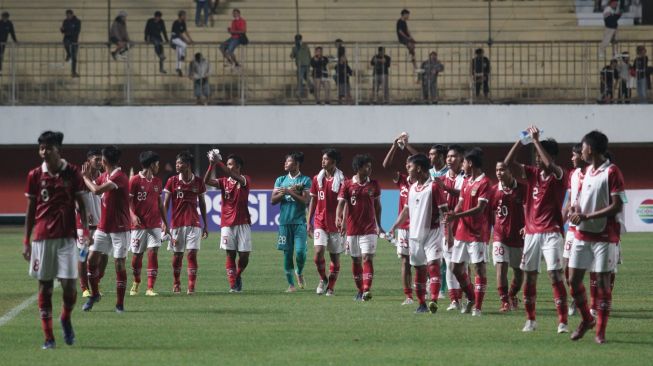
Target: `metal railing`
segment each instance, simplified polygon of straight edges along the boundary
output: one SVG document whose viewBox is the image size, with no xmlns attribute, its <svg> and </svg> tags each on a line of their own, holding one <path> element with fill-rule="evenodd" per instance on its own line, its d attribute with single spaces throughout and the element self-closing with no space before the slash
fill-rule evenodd
<svg viewBox="0 0 653 366">
<path fill-rule="evenodd" d="M 216 44 L 196 43 L 189 46 L 183 68 L 184 78 L 175 74 L 176 53 L 166 46 L 165 74 L 159 73 L 159 64 L 152 45 L 138 43 L 116 61 L 112 60 L 109 45 L 101 43 L 84 43 L 79 45 L 77 70 L 82 77 L 71 78 L 70 64 L 66 62 L 64 46 L 59 43 L 7 43 L 4 55 L 4 67 L 0 76 L 0 105 L 153 105 L 194 103 L 193 84 L 187 77 L 187 65 L 196 52 L 201 52 L 211 65 L 210 87 L 211 91 L 210 104 L 240 105 L 316 103 L 312 95 L 299 95 L 297 88 L 297 69 L 290 55 L 293 43 L 255 43 L 237 48 L 236 55 L 241 67 L 226 66 Z M 353 71 L 349 88 L 351 97 L 341 100 L 347 104 L 368 104 L 376 101 L 373 91 L 373 67 L 370 63 L 379 46 L 384 46 L 387 54 L 392 58 L 388 81 L 390 104 L 424 104 L 419 71 L 422 61 L 427 60 L 430 51 L 436 51 L 444 69 L 438 76 L 436 100 L 440 103 L 485 103 L 485 98 L 477 98 L 470 64 L 476 48 L 483 48 L 491 63 L 489 101 L 501 103 L 595 103 L 600 95 L 600 71 L 609 61 L 599 58 L 599 41 L 563 41 L 558 42 L 496 42 L 490 47 L 481 42 L 461 42 L 419 43 L 416 48 L 417 70 L 413 68 L 406 48 L 401 44 L 361 43 L 345 44 L 348 63 Z M 336 47 L 332 44 L 310 44 L 312 54 L 315 46 L 323 46 L 323 55 L 332 57 L 327 80 L 331 103 L 338 103 L 339 86 L 334 79 Z M 637 44 L 653 50 L 653 40 L 647 41 L 620 41 L 616 47 L 619 52 L 628 51 L 633 62 Z"/>
</svg>

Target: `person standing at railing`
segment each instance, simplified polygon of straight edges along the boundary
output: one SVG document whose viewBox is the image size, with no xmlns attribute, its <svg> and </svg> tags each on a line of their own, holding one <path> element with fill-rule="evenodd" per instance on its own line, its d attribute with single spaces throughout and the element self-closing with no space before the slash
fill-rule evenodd
<svg viewBox="0 0 653 366">
<path fill-rule="evenodd" d="M 193 61 L 189 65 L 188 72 L 188 76 L 194 83 L 194 94 L 197 99 L 197 105 L 208 105 L 208 100 L 210 93 L 209 77 L 210 71 L 210 65 L 200 52 L 196 53 Z"/>
<path fill-rule="evenodd" d="M 385 47 L 379 47 L 377 54 L 373 56 L 370 63 L 373 68 L 373 103 L 377 103 L 378 99 L 378 93 L 381 88 L 383 88 L 383 96 L 382 103 L 387 104 L 389 101 L 389 86 L 388 82 L 389 70 L 391 63 L 391 57 L 385 54 Z"/>
<path fill-rule="evenodd" d="M 635 75 L 636 79 L 637 87 L 637 91 L 639 102 L 643 104 L 647 103 L 648 75 L 647 76 L 648 66 L 648 58 L 646 54 L 646 47 L 640 44 L 637 48 L 637 56 L 634 62 Z"/>
<path fill-rule="evenodd" d="M 475 87 L 475 95 L 478 99 L 480 95 L 481 85 L 483 88 L 484 99 L 488 99 L 489 93 L 489 78 L 491 70 L 490 60 L 484 56 L 484 51 L 481 47 L 475 50 L 475 56 L 472 60 L 471 65 L 471 73 L 474 81 Z"/>
<path fill-rule="evenodd" d="M 630 104 L 631 92 L 630 88 L 631 80 L 631 66 L 629 60 L 629 52 L 624 52 L 618 56 L 618 61 L 617 68 L 619 76 L 619 96 L 618 103 Z"/>
<path fill-rule="evenodd" d="M 122 55 L 128 51 L 129 45 L 130 40 L 128 35 L 126 23 L 127 13 L 126 11 L 120 11 L 118 15 L 111 26 L 110 31 L 110 42 L 116 45 L 116 49 L 110 53 L 114 60 L 117 60 L 117 55 Z"/>
<path fill-rule="evenodd" d="M 335 67 L 335 73 L 334 78 L 336 82 L 336 86 L 338 91 L 338 103 L 341 104 L 346 103 L 351 104 L 352 100 L 351 95 L 350 76 L 353 76 L 353 71 L 350 67 L 346 58 L 343 54 L 338 61 L 337 65 Z"/>
<path fill-rule="evenodd" d="M 237 61 L 234 54 L 235 49 L 241 44 L 245 45 L 249 42 L 246 36 L 247 25 L 245 19 L 241 17 L 240 9 L 234 9 L 232 12 L 233 19 L 231 25 L 227 30 L 231 34 L 230 38 L 222 43 L 219 48 L 223 56 L 228 63 L 233 66 L 238 67 L 240 66 Z"/>
<path fill-rule="evenodd" d="M 444 71 L 444 65 L 437 59 L 437 52 L 433 51 L 429 54 L 429 59 L 422 63 L 421 68 L 423 71 L 420 75 L 422 86 L 422 94 L 424 101 L 430 104 L 433 103 L 437 104 L 438 95 L 437 84 L 438 76 L 440 72 Z"/>
<path fill-rule="evenodd" d="M 160 11 L 156 11 L 153 18 L 148 19 L 145 29 L 145 42 L 153 44 L 156 55 L 159 57 L 159 72 L 165 75 L 164 64 L 164 60 L 166 59 L 163 48 L 163 39 L 167 44 L 169 42 L 164 21 L 162 19 L 162 14 Z"/>
<path fill-rule="evenodd" d="M 396 27 L 397 36 L 400 43 L 405 45 L 407 48 L 411 57 L 411 62 L 414 69 L 416 69 L 415 46 L 415 41 L 412 36 L 412 34 L 408 31 L 407 20 L 409 19 L 410 13 L 406 8 L 401 11 L 401 17 L 397 20 Z"/>
<path fill-rule="evenodd" d="M 80 76 L 77 72 L 77 57 L 79 46 L 78 41 L 81 28 L 81 22 L 75 15 L 72 10 L 68 9 L 66 12 L 66 19 L 64 20 L 60 30 L 64 35 L 63 41 L 66 54 L 66 62 L 71 61 L 71 75 L 74 79 Z"/>
<path fill-rule="evenodd" d="M 179 77 L 183 76 L 182 69 L 182 64 L 185 59 L 186 49 L 188 45 L 194 43 L 187 30 L 186 23 L 186 11 L 180 10 L 178 13 L 178 19 L 174 21 L 171 30 L 171 48 L 176 49 L 176 71 Z"/>
<path fill-rule="evenodd" d="M 7 41 L 10 35 L 14 43 L 18 42 L 17 41 L 13 24 L 9 19 L 10 14 L 6 11 L 1 14 L 0 21 L 0 76 L 2 73 L 2 67 L 5 49 Z"/>
<path fill-rule="evenodd" d="M 605 24 L 603 39 L 600 46 L 600 50 L 599 57 L 604 60 L 605 56 L 605 50 L 608 46 L 608 45 L 612 44 L 612 54 L 616 56 L 616 40 L 618 24 L 618 21 L 622 15 L 620 10 L 617 9 L 618 5 L 618 0 L 611 0 L 605 8 L 603 12 L 604 26 Z"/>
<path fill-rule="evenodd" d="M 615 81 L 618 80 L 617 60 L 613 59 L 612 61 L 601 70 L 601 80 L 600 84 L 601 94 L 601 99 L 599 103 L 609 104 L 613 102 L 614 94 L 614 89 Z"/>
<path fill-rule="evenodd" d="M 330 88 L 328 66 L 329 61 L 328 58 L 322 55 L 322 47 L 316 47 L 314 55 L 310 62 L 312 69 L 312 75 L 315 88 L 314 94 L 317 105 L 322 103 L 321 98 L 323 92 L 325 95 L 325 100 L 326 104 L 330 104 Z"/>
<path fill-rule="evenodd" d="M 309 90 L 313 91 L 313 86 L 308 76 L 311 60 L 311 55 L 310 50 L 307 44 L 303 42 L 302 35 L 298 33 L 295 37 L 295 44 L 291 52 L 290 56 L 295 62 L 297 69 L 297 89 L 296 91 L 299 101 L 307 96 L 304 87 L 304 81 L 308 84 Z"/>
</svg>

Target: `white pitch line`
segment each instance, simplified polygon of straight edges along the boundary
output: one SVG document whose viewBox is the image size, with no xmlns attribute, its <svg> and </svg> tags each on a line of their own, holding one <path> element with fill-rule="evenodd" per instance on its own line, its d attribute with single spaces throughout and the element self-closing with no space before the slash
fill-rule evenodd
<svg viewBox="0 0 653 366">
<path fill-rule="evenodd" d="M 12 320 L 25 309 L 30 306 L 36 301 L 38 297 L 38 292 L 28 298 L 5 314 L 0 318 L 0 328 Z M 55 288 L 59 287 L 59 282 L 55 282 L 54 287 Z"/>
</svg>

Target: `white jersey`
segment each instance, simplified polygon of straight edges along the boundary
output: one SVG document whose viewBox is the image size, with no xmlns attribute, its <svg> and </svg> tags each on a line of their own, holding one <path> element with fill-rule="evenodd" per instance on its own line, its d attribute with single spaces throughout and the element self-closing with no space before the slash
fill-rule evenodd
<svg viewBox="0 0 653 366">
<path fill-rule="evenodd" d="M 570 207 L 574 207 L 579 208 L 578 198 L 583 181 L 584 173 L 582 168 L 576 168 L 570 175 L 569 194 L 569 198 Z M 575 230 L 575 225 L 569 222 L 569 230 Z"/>
<path fill-rule="evenodd" d="M 446 209 L 447 206 L 444 194 L 440 187 L 429 178 L 424 184 L 415 183 L 411 185 L 408 195 L 408 200 L 407 205 L 409 212 L 410 223 L 409 234 L 410 239 L 420 240 L 426 237 L 431 231 L 440 227 L 438 209 L 441 207 Z"/>
<path fill-rule="evenodd" d="M 89 191 L 84 191 L 82 198 L 84 202 L 87 214 L 89 226 L 97 226 L 99 223 L 101 215 L 101 196 L 93 193 Z"/>
<path fill-rule="evenodd" d="M 607 159 L 599 168 L 595 169 L 590 164 L 587 168 L 583 179 L 578 201 L 581 212 L 586 213 L 595 212 L 604 208 L 610 205 L 610 196 L 620 196 L 625 203 L 625 197 L 623 184 L 623 178 L 619 169 Z M 578 229 L 590 233 L 604 233 L 609 231 L 608 224 L 609 218 L 603 217 L 604 218 L 592 219 L 581 222 L 578 226 Z M 622 219 L 622 215 L 618 215 L 614 218 L 619 224 Z"/>
</svg>

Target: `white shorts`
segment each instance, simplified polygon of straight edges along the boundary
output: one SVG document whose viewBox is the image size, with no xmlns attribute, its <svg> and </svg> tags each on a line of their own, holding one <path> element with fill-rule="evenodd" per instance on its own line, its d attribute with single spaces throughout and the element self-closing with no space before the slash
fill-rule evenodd
<svg viewBox="0 0 653 366">
<path fill-rule="evenodd" d="M 370 234 L 366 235 L 346 236 L 345 248 L 346 252 L 352 257 L 360 257 L 364 254 L 375 254 L 376 250 L 377 242 L 377 234 Z"/>
<path fill-rule="evenodd" d="M 100 252 L 107 255 L 111 254 L 116 259 L 126 258 L 128 249 L 130 242 L 130 231 L 114 233 L 105 233 L 97 229 L 94 235 L 94 242 L 89 248 L 90 251 Z"/>
<path fill-rule="evenodd" d="M 511 247 L 500 242 L 493 242 L 493 261 L 495 265 L 498 263 L 508 263 L 511 268 L 519 268 L 523 252 L 523 248 L 519 247 Z"/>
<path fill-rule="evenodd" d="M 314 233 L 314 246 L 325 246 L 330 254 L 338 254 L 344 252 L 344 247 L 343 238 L 341 234 L 337 232 L 329 233 L 322 229 L 315 229 L 313 235 Z"/>
<path fill-rule="evenodd" d="M 77 235 L 77 241 L 76 239 L 77 248 L 81 250 L 83 248 L 84 244 L 82 241 L 83 235 L 83 229 L 76 229 Z M 94 229 L 90 229 L 89 232 L 89 241 L 93 241 L 94 234 L 96 230 Z"/>
<path fill-rule="evenodd" d="M 143 253 L 147 248 L 157 248 L 161 246 L 161 242 L 162 234 L 160 228 L 154 228 L 152 229 L 140 229 L 132 230 L 131 235 L 131 241 L 130 250 L 132 253 L 139 254 Z"/>
<path fill-rule="evenodd" d="M 407 229 L 397 229 L 396 234 L 396 244 L 397 244 L 396 248 L 398 257 L 400 258 L 403 256 L 410 256 L 410 249 L 408 235 L 409 234 Z"/>
<path fill-rule="evenodd" d="M 31 257 L 30 262 L 29 275 L 38 280 L 45 281 L 50 281 L 56 278 L 63 279 L 76 279 L 78 276 L 77 266 L 78 260 L 78 252 L 74 238 L 62 238 L 58 239 L 48 239 L 31 242 Z"/>
<path fill-rule="evenodd" d="M 574 240 L 568 267 L 572 268 L 583 269 L 598 273 L 613 272 L 619 259 L 619 248 L 615 243 L 601 242 L 593 242 L 578 240 Z"/>
<path fill-rule="evenodd" d="M 171 232 L 171 239 L 168 245 L 168 250 L 173 251 L 178 253 L 187 250 L 200 250 L 200 245 L 202 233 L 202 229 L 198 227 L 190 226 L 183 226 L 178 228 L 173 228 Z"/>
<path fill-rule="evenodd" d="M 452 248 L 451 258 L 451 262 L 456 263 L 478 263 L 487 262 L 487 243 L 481 242 L 468 242 L 464 241 L 454 240 L 454 244 Z"/>
<path fill-rule="evenodd" d="M 248 224 L 243 224 L 229 227 L 221 227 L 220 249 L 242 252 L 252 252 L 251 226 Z"/>
<path fill-rule="evenodd" d="M 442 241 L 442 231 L 439 229 L 431 229 L 424 238 L 420 240 L 416 239 L 409 239 L 410 255 L 410 264 L 414 266 L 424 266 L 431 262 L 442 258 L 442 249 L 441 245 Z"/>
<path fill-rule="evenodd" d="M 450 249 L 447 244 L 447 239 L 445 235 L 443 233 L 442 243 L 442 247 L 443 259 L 444 257 L 446 263 L 450 263 L 451 262 L 453 247 L 453 245 Z"/>
<path fill-rule="evenodd" d="M 563 258 L 569 259 L 570 257 L 571 250 L 575 237 L 575 232 L 573 231 L 568 230 L 566 233 L 563 251 L 563 255 L 562 253 Z"/>
<path fill-rule="evenodd" d="M 547 266 L 547 271 L 562 270 L 562 256 L 564 241 L 560 232 L 553 232 L 547 233 L 525 234 L 525 243 L 520 268 L 525 271 L 540 271 L 540 263 L 543 255 Z"/>
</svg>

